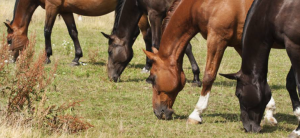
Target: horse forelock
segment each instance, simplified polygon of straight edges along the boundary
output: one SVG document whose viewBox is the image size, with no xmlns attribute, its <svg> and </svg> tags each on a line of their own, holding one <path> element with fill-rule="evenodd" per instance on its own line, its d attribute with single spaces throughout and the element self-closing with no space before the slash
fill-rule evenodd
<svg viewBox="0 0 300 138">
<path fill-rule="evenodd" d="M 115 19 L 114 26 L 112 32 L 112 34 L 115 34 L 117 30 L 116 28 L 118 27 L 120 18 L 121 16 L 122 10 L 124 6 L 124 4 L 126 0 L 118 0 L 117 5 L 115 11 Z"/>
<path fill-rule="evenodd" d="M 10 21 L 10 25 L 12 25 L 15 18 L 16 10 L 20 0 L 16 0 L 13 13 L 13 18 L 11 22 Z"/>
<path fill-rule="evenodd" d="M 175 0 L 171 6 L 170 7 L 167 13 L 167 16 L 166 16 L 162 25 L 162 32 L 164 32 L 164 31 L 170 20 L 170 19 L 174 12 L 177 8 L 179 5 L 181 1 L 182 0 Z"/>
</svg>

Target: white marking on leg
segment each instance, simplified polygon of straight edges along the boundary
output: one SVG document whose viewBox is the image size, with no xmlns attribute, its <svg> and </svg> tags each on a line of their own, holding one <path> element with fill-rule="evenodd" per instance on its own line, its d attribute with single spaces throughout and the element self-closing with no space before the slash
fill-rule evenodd
<svg viewBox="0 0 300 138">
<path fill-rule="evenodd" d="M 296 108 L 296 110 L 294 112 L 294 114 L 297 118 L 299 122 L 300 120 L 300 107 Z"/>
<path fill-rule="evenodd" d="M 144 67 L 141 72 L 142 73 L 148 73 L 151 72 Z"/>
<path fill-rule="evenodd" d="M 300 136 L 300 131 L 299 130 L 297 131 L 298 130 L 293 130 L 293 132 L 299 136 Z"/>
<path fill-rule="evenodd" d="M 202 112 L 203 113 L 204 112 L 208 105 L 209 96 L 210 92 L 209 92 L 204 96 L 200 96 L 198 101 L 194 110 L 189 116 L 189 118 L 193 119 L 197 121 L 202 122 L 202 120 L 200 116 Z"/>
<path fill-rule="evenodd" d="M 268 123 L 272 125 L 276 125 L 277 124 L 277 120 L 275 119 L 273 115 L 276 109 L 275 101 L 274 100 L 272 96 L 269 102 L 266 107 L 266 113 L 264 119 L 265 117 L 265 121 L 266 119 Z"/>
</svg>

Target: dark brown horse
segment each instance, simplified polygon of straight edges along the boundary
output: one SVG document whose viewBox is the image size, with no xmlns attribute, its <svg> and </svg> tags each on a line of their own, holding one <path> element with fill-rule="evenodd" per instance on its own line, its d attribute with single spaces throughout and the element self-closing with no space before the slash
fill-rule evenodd
<svg viewBox="0 0 300 138">
<path fill-rule="evenodd" d="M 238 73 L 223 75 L 229 78 L 237 80 L 236 93 L 240 103 L 241 117 L 244 127 L 247 132 L 259 132 L 261 129 L 260 124 L 265 108 L 271 97 L 271 91 L 267 82 L 268 64 L 268 59 L 270 51 L 274 43 L 282 47 L 279 48 L 285 48 L 292 64 L 292 67 L 287 76 L 286 87 L 289 92 L 292 103 L 293 110 L 298 120 L 298 127 L 288 136 L 295 138 L 300 136 L 300 103 L 297 91 L 297 87 L 299 93 L 300 87 L 300 35 L 299 31 L 300 25 L 300 12 L 299 14 L 300 1 L 284 0 L 274 0 L 270 1 L 266 0 L 256 0 L 249 11 L 244 29 L 242 41 L 243 48 L 242 55 L 242 64 L 241 69 Z"/>
<path fill-rule="evenodd" d="M 146 50 L 150 52 L 152 46 L 158 49 L 161 37 L 162 26 L 162 22 L 165 17 L 168 10 L 174 0 L 153 0 L 149 1 L 139 0 L 126 0 L 122 7 L 116 7 L 120 9 L 115 11 L 121 15 L 115 19 L 115 25 L 113 31 L 111 35 L 107 35 L 103 33 L 103 35 L 109 39 L 109 46 L 108 51 L 109 55 L 108 66 L 108 75 L 111 80 L 117 81 L 125 68 L 131 60 L 133 56 L 132 46 L 139 32 L 140 31 L 136 31 L 137 27 L 137 24 L 140 19 L 142 14 L 147 14 L 150 20 L 151 26 L 139 27 L 145 30 L 144 38 L 146 45 Z M 198 86 L 202 86 L 199 78 L 200 71 L 198 66 L 193 55 L 191 45 L 187 46 L 186 53 L 191 63 L 194 76 L 193 83 Z M 151 68 L 152 64 L 148 57 L 143 71 L 147 72 Z M 147 21 L 148 22 L 147 18 L 145 19 L 142 18 L 141 21 Z"/>
<path fill-rule="evenodd" d="M 183 88 L 185 84 L 185 77 L 182 66 L 183 55 L 188 43 L 197 33 L 201 33 L 204 38 L 207 39 L 207 57 L 206 66 L 202 82 L 203 86 L 199 100 L 194 110 L 189 117 L 188 123 L 194 124 L 201 123 L 202 121 L 201 115 L 207 107 L 210 92 L 218 70 L 222 57 L 227 46 L 232 46 L 241 55 L 241 40 L 244 23 L 248 10 L 253 0 L 230 0 L 226 1 L 220 0 L 177 0 L 176 4 L 168 16 L 170 18 L 169 23 L 165 24 L 166 28 L 163 34 L 159 51 L 153 53 L 145 51 L 147 56 L 154 61 L 148 80 L 152 82 L 153 86 L 153 109 L 155 114 L 159 119 L 164 117 L 170 120 L 173 112 L 172 107 L 178 94 Z M 273 99 L 267 107 L 268 112 L 267 112 L 265 117 L 270 123 L 275 124 L 277 123 L 276 119 L 272 116 L 275 109 L 275 103 Z"/>
<path fill-rule="evenodd" d="M 52 55 L 51 40 L 51 36 L 52 28 L 54 24 L 57 14 L 60 14 L 64 20 L 67 26 L 70 35 L 74 43 L 75 49 L 75 57 L 71 65 L 79 65 L 79 59 L 83 56 L 82 51 L 78 38 L 78 34 L 74 20 L 73 13 L 88 16 L 100 16 L 106 14 L 115 10 L 116 6 L 121 4 L 124 0 L 100 0 L 96 1 L 92 0 L 16 0 L 15 4 L 13 21 L 4 23 L 8 29 L 7 41 L 11 45 L 10 49 L 14 51 L 14 60 L 18 57 L 19 50 L 23 49 L 28 41 L 27 32 L 28 34 L 28 27 L 32 16 L 37 7 L 40 6 L 46 10 L 46 17 L 44 30 L 45 42 L 47 57 L 47 63 L 50 63 L 50 56 Z"/>
</svg>

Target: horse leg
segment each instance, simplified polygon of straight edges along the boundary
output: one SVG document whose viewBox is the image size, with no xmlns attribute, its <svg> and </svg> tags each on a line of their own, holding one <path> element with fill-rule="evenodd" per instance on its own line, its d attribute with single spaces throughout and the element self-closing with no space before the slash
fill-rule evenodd
<svg viewBox="0 0 300 138">
<path fill-rule="evenodd" d="M 145 41 L 146 49 L 148 51 L 152 52 L 151 46 L 152 44 L 152 38 L 151 27 L 150 27 L 147 15 L 144 14 L 141 18 L 138 25 L 142 33 L 144 41 Z M 151 60 L 147 57 L 146 58 L 146 64 L 142 71 L 142 73 L 145 73 L 149 72 L 150 68 L 151 68 L 152 64 Z"/>
<path fill-rule="evenodd" d="M 45 48 L 47 55 L 46 63 L 48 64 L 51 63 L 50 56 L 52 55 L 51 38 L 52 29 L 57 15 L 58 14 L 57 9 L 57 7 L 46 1 L 46 8 L 45 6 L 46 12 L 46 17 L 44 29 L 45 44 L 46 48 Z"/>
<path fill-rule="evenodd" d="M 160 15 L 160 14 L 155 11 L 152 11 L 152 10 L 148 13 L 151 25 L 152 39 L 152 46 L 158 49 L 159 49 L 160 43 L 162 32 L 162 22 L 164 17 Z"/>
<path fill-rule="evenodd" d="M 208 49 L 207 50 L 207 55 L 206 66 L 202 83 L 202 89 L 201 94 L 193 112 L 190 114 L 187 123 L 191 124 L 195 124 L 202 123 L 202 120 L 201 115 L 207 107 L 210 93 L 212 86 L 213 83 L 216 77 L 217 72 L 222 58 L 225 50 L 227 46 L 227 39 L 220 36 L 212 30 L 208 37 L 207 44 Z"/>
<path fill-rule="evenodd" d="M 193 73 L 194 74 L 193 85 L 194 86 L 202 87 L 201 86 L 202 84 L 199 78 L 200 71 L 199 66 L 198 66 L 196 61 L 192 52 L 192 47 L 190 43 L 189 42 L 185 51 L 186 54 L 191 64 Z"/>
<path fill-rule="evenodd" d="M 298 92 L 300 92 L 300 81 L 299 83 L 300 77 L 300 55 L 299 56 L 300 50 L 300 45 L 298 45 L 290 39 L 286 38 L 285 43 L 286 48 L 287 52 L 292 64 L 292 68 L 289 73 L 287 77 L 287 86 L 286 84 L 287 89 L 289 92 L 292 103 L 294 113 L 298 120 L 298 127 L 288 136 L 291 137 L 300 137 L 300 103 L 298 95 L 296 89 L 297 86 L 298 88 Z"/>
<path fill-rule="evenodd" d="M 69 34 L 73 41 L 75 49 L 75 58 L 73 60 L 71 65 L 73 66 L 77 66 L 81 64 L 79 64 L 79 59 L 83 56 L 82 51 L 78 38 L 78 33 L 75 22 L 74 18 L 73 13 L 64 13 L 66 14 L 62 14 L 62 16 L 65 22 L 68 29 Z"/>
</svg>

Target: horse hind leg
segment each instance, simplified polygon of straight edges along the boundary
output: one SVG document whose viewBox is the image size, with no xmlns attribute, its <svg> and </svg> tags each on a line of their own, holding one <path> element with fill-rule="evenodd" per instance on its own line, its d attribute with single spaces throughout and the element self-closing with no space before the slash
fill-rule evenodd
<svg viewBox="0 0 300 138">
<path fill-rule="evenodd" d="M 79 64 L 79 60 L 83 55 L 82 50 L 80 45 L 78 37 L 78 33 L 75 22 L 74 17 L 72 13 L 65 13 L 67 14 L 62 14 L 62 16 L 65 22 L 68 29 L 69 34 L 73 41 L 75 49 L 75 57 L 72 62 L 71 65 L 73 66 L 77 66 L 81 64 Z"/>
<path fill-rule="evenodd" d="M 142 33 L 144 41 L 146 46 L 146 50 L 152 52 L 152 38 L 151 27 L 150 27 L 147 15 L 144 14 L 141 18 L 138 24 L 139 27 Z M 152 62 L 147 56 L 146 58 L 146 64 L 142 71 L 142 73 L 146 73 L 149 72 L 149 71 L 152 66 Z"/>
<path fill-rule="evenodd" d="M 300 137 L 300 103 L 298 95 L 296 89 L 298 86 L 298 92 L 300 92 L 300 82 L 299 84 L 300 76 L 300 60 L 299 62 L 300 57 L 299 52 L 300 54 L 300 45 L 298 45 L 287 38 L 285 41 L 285 44 L 288 55 L 292 63 L 292 67 L 287 77 L 286 87 L 290 95 L 290 100 L 291 98 L 294 113 L 298 120 L 298 127 L 288 136 L 291 137 Z"/>
<path fill-rule="evenodd" d="M 192 52 L 192 47 L 190 43 L 189 42 L 185 51 L 186 54 L 191 64 L 193 73 L 194 74 L 194 78 L 192 84 L 193 82 L 193 86 L 196 86 L 201 87 L 202 85 L 202 83 L 199 78 L 200 72 L 199 66 L 198 65 L 196 61 Z"/>
<path fill-rule="evenodd" d="M 47 64 L 51 63 L 50 56 L 52 55 L 51 38 L 52 29 L 57 15 L 58 13 L 57 11 L 57 7 L 50 4 L 50 3 L 46 6 L 45 10 L 46 8 L 46 17 L 44 29 L 45 45 L 46 47 L 45 48 L 47 56 L 46 63 Z"/>
</svg>

